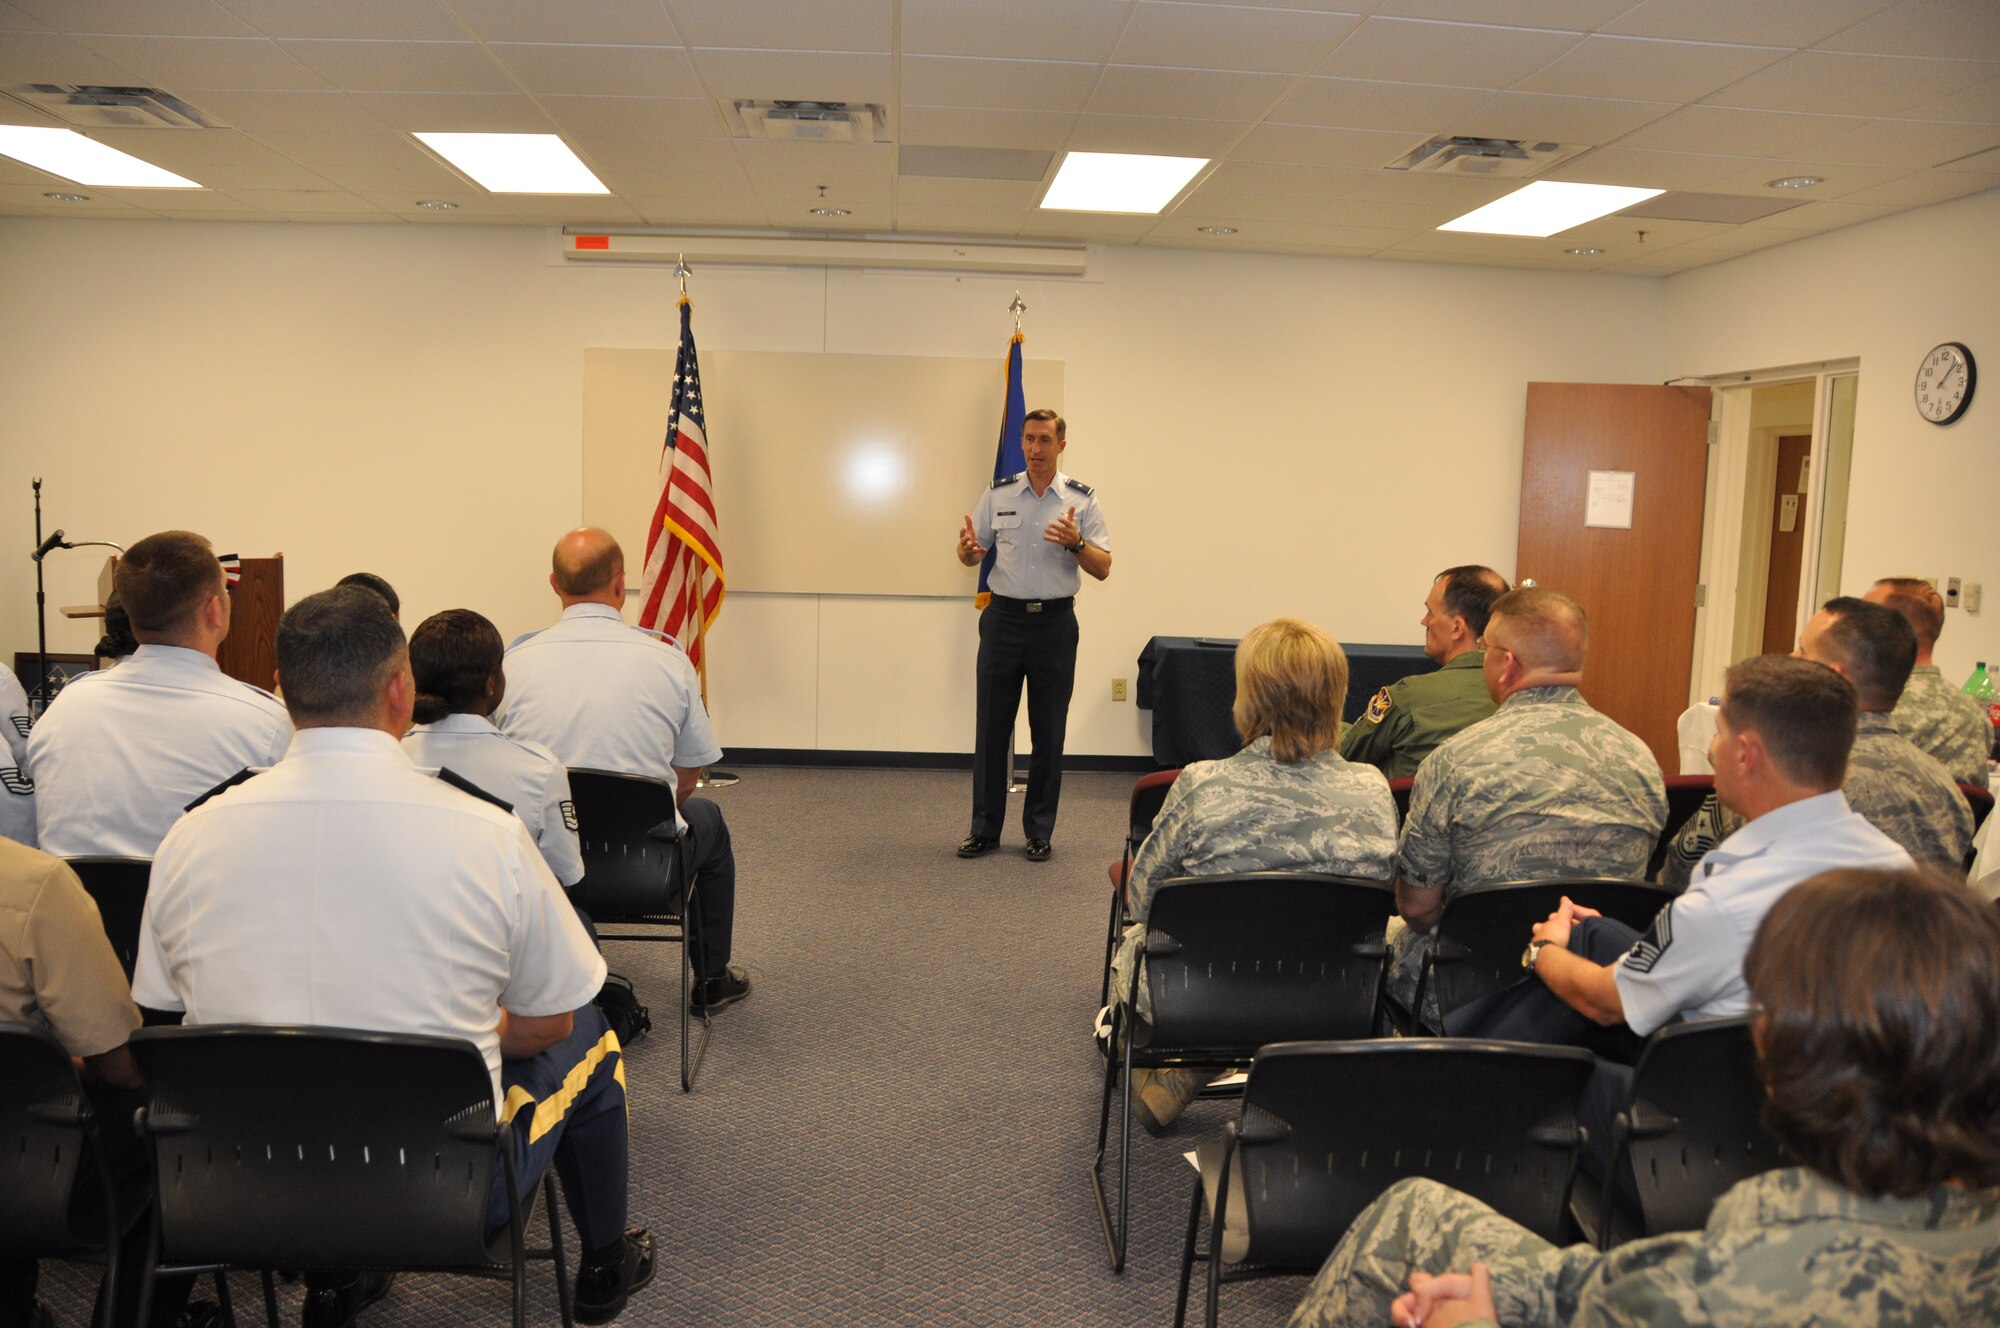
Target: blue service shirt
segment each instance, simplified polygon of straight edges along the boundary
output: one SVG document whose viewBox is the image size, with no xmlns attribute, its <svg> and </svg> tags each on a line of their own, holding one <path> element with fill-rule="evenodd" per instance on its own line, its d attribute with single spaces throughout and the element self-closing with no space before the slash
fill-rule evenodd
<svg viewBox="0 0 2000 1328">
<path fill-rule="evenodd" d="M 1107 552 L 1111 550 L 1106 522 L 1094 491 L 1058 471 L 1043 495 L 1037 499 L 1024 471 L 997 482 L 984 493 L 972 517 L 976 539 L 982 546 L 998 550 L 987 586 L 995 594 L 1022 600 L 1060 599 L 1074 596 L 1081 585 L 1081 570 L 1075 554 L 1043 537 L 1047 527 L 1073 506 L 1077 528 L 1085 541 Z"/>
</svg>

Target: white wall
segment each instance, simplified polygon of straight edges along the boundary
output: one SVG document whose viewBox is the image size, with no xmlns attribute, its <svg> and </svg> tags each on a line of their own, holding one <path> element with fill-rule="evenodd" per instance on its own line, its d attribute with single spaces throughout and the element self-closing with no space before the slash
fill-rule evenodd
<svg viewBox="0 0 2000 1328">
<path fill-rule="evenodd" d="M 1664 312 L 1667 373 L 1714 374 L 1859 356 L 1860 375 L 1842 591 L 1856 594 L 1881 575 L 1957 576 L 2000 589 L 2000 349 L 2000 191 L 1989 192 L 1792 243 L 1669 278 Z M 1910 386 L 1922 356 L 1947 339 L 1966 343 L 1984 365 L 1973 404 L 1955 424 L 1941 428 L 1923 421 L 1914 410 Z M 1951 609 L 1937 655 L 1944 674 L 1956 682 L 1970 673 L 1974 660 L 2000 658 L 2000 599 L 1992 599 L 1978 616 Z"/>
<path fill-rule="evenodd" d="M 1663 281 L 1368 261 L 1109 249 L 1086 280 L 1036 282 L 813 270 L 703 270 L 692 284 L 702 348 L 1000 357 L 1010 325 L 1005 305 L 1021 285 L 1031 355 L 1066 361 L 1070 473 L 1102 490 L 1118 560 L 1109 583 L 1085 587 L 1072 753 L 1143 754 L 1148 716 L 1108 697 L 1151 633 L 1233 635 L 1277 613 L 1300 613 L 1348 640 L 1412 643 L 1430 573 L 1469 560 L 1512 571 L 1526 381 L 1661 381 Z M 0 219 L 0 479 L 0 548 L 31 549 L 28 475 L 46 477 L 47 524 L 78 536 L 128 541 L 160 527 L 192 527 L 246 557 L 284 551 L 292 599 L 361 567 L 387 575 L 404 595 L 406 623 L 454 604 L 480 608 L 511 635 L 552 618 L 545 551 L 579 515 L 583 348 L 671 345 L 677 329 L 667 271 L 563 267 L 548 232 L 481 228 L 83 222 Z M 969 749 L 975 616 L 960 602 L 735 595 L 714 635 L 713 704 L 725 744 L 928 751 Z M 0 559 L 0 648 L 34 648 L 33 566 L 15 555 Z M 50 559 L 50 605 L 88 601 L 97 560 L 80 551 Z M 96 630 L 56 619 L 51 649 L 86 650 Z M 937 512 L 938 558 L 949 558 L 957 511 Z M 711 438 L 727 448 L 729 421 L 715 418 Z M 982 485 L 968 474 L 963 511 Z"/>
</svg>

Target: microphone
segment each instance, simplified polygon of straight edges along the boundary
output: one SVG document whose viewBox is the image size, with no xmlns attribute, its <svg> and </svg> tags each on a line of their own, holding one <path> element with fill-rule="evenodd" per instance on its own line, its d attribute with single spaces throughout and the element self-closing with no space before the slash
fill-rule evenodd
<svg viewBox="0 0 2000 1328">
<path fill-rule="evenodd" d="M 73 546 L 65 540 L 63 530 L 57 529 L 43 541 L 39 547 L 31 554 L 31 559 L 38 563 L 42 561 L 47 553 L 57 548 L 69 549 Z"/>
</svg>

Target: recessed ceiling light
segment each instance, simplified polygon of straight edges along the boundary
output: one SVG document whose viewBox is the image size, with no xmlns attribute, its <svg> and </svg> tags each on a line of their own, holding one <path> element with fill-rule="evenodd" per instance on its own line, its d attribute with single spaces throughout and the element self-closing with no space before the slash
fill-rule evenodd
<svg viewBox="0 0 2000 1328">
<path fill-rule="evenodd" d="M 1565 249 L 1564 253 L 1571 256 L 1593 256 L 1602 254 L 1605 250 L 1595 247 L 1574 247 Z"/>
<path fill-rule="evenodd" d="M 1234 227 L 1218 225 L 1205 225 L 1197 228 L 1200 233 L 1216 236 L 1226 236 L 1238 233 L 1238 229 Z"/>
<path fill-rule="evenodd" d="M 1210 159 L 1202 158 L 1069 151 L 1039 206 L 1045 210 L 1158 214 Z"/>
<path fill-rule="evenodd" d="M 437 210 L 455 210 L 459 205 L 451 201 L 431 199 L 416 200 L 415 206 L 426 209 Z"/>
<path fill-rule="evenodd" d="M 1663 193 L 1658 189 L 1537 181 L 1437 228 L 1438 230 L 1538 237 L 1547 237 Z"/>
<path fill-rule="evenodd" d="M 1781 189 L 1805 189 L 1824 183 L 1823 177 L 1806 175 L 1784 177 L 1768 181 L 1766 187 Z"/>
<path fill-rule="evenodd" d="M 23 126 L 0 126 L 0 154 L 81 184 L 104 187 L 200 189 L 204 186 L 70 130 Z"/>
<path fill-rule="evenodd" d="M 558 136 L 547 134 L 468 133 L 419 133 L 414 136 L 468 175 L 490 192 L 540 194 L 606 194 L 610 192 Z"/>
<path fill-rule="evenodd" d="M 43 197 L 50 200 L 64 202 L 77 202 L 90 201 L 90 195 L 66 192 L 44 192 Z"/>
<path fill-rule="evenodd" d="M 851 215 L 850 210 L 842 208 L 821 206 L 809 210 L 811 215 L 832 218 L 843 217 Z"/>
</svg>

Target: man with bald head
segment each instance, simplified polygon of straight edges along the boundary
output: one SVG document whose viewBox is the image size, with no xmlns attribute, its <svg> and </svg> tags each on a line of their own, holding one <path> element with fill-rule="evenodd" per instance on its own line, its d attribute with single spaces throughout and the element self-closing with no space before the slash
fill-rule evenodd
<svg viewBox="0 0 2000 1328">
<path fill-rule="evenodd" d="M 679 646 L 622 620 L 626 583 L 623 551 L 608 531 L 586 526 L 565 534 L 553 551 L 550 583 L 564 609 L 556 625 L 516 640 L 505 655 L 506 695 L 493 720 L 505 734 L 548 746 L 565 766 L 657 778 L 672 786 L 694 876 L 698 880 L 690 958 L 698 977 L 692 1000 L 695 1009 L 719 1009 L 747 996 L 751 983 L 744 967 L 730 963 L 735 875 L 733 848 L 720 807 L 708 799 L 692 797 L 703 768 L 721 757 L 703 701 L 698 674 Z M 674 878 L 670 887 L 684 891 L 686 883 Z"/>
<path fill-rule="evenodd" d="M 1497 712 L 1448 739 L 1418 768 L 1397 858 L 1396 906 L 1403 928 L 1391 937 L 1390 995 L 1408 1012 L 1433 932 L 1449 899 L 1467 886 L 1568 876 L 1638 878 L 1643 874 L 1666 816 L 1664 782 L 1656 761 L 1643 741 L 1593 709 L 1578 691 L 1587 652 L 1588 623 L 1579 604 L 1556 591 L 1528 586 L 1496 599 L 1486 628 L 1483 672 Z"/>
<path fill-rule="evenodd" d="M 1944 623 L 1944 604 L 1935 587 L 1920 578 L 1894 577 L 1877 581 L 1861 598 L 1898 612 L 1912 628 L 1917 644 L 1916 663 L 1890 717 L 1899 731 L 1916 746 L 1939 761 L 1955 781 L 1988 787 L 1993 727 L 1985 706 L 1945 680 L 1932 656 Z"/>
</svg>

